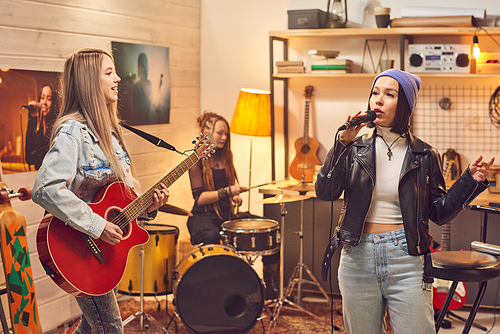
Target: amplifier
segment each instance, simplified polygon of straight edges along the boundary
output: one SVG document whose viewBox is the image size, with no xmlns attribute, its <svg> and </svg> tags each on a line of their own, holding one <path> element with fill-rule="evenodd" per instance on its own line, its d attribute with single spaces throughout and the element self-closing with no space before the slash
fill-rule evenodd
<svg viewBox="0 0 500 334">
<path fill-rule="evenodd" d="M 470 71 L 469 59 L 470 51 L 470 45 L 462 44 L 453 45 L 449 44 L 432 45 L 426 44 L 408 44 L 408 68 L 409 72 L 422 73 L 441 73 L 445 72 L 450 73 L 469 73 Z"/>
</svg>

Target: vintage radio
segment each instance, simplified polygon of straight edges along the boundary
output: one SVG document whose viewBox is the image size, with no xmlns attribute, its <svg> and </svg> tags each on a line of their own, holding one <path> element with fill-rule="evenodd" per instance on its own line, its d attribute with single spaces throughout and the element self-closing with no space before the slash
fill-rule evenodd
<svg viewBox="0 0 500 334">
<path fill-rule="evenodd" d="M 447 44 L 434 45 L 424 44 L 410 44 L 408 47 L 408 71 L 418 73 L 469 73 L 470 69 L 469 59 L 470 51 L 470 45 L 462 44 L 453 45 Z"/>
</svg>

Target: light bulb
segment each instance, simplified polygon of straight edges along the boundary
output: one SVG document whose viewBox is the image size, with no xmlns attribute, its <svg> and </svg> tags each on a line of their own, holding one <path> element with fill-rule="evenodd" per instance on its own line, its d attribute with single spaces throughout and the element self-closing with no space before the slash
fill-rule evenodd
<svg viewBox="0 0 500 334">
<path fill-rule="evenodd" d="M 478 38 L 475 34 L 473 37 L 473 55 L 475 59 L 478 59 L 480 56 L 480 49 L 478 43 Z"/>
</svg>

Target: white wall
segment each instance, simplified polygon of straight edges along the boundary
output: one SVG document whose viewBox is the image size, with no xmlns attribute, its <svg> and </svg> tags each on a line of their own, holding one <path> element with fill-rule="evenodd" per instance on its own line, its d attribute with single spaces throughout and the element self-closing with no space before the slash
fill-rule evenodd
<svg viewBox="0 0 500 334">
<path fill-rule="evenodd" d="M 201 43 L 201 109 L 210 109 L 223 115 L 230 121 L 232 116 L 240 88 L 270 89 L 269 72 L 269 30 L 288 30 L 288 21 L 287 10 L 319 8 L 326 11 L 327 1 L 311 0 L 258 0 L 250 2 L 239 0 L 202 0 Z M 347 79 L 340 84 L 327 79 L 310 82 L 306 79 L 295 79 L 290 81 L 289 132 L 289 141 L 290 163 L 295 154 L 293 144 L 296 139 L 302 136 L 304 104 L 303 92 L 306 85 L 311 84 L 315 85 L 315 93 L 311 102 L 311 110 L 310 135 L 318 140 L 321 146 L 318 154 L 321 162 L 332 142 L 333 133 L 332 128 L 341 124 L 347 115 L 366 107 L 371 80 L 363 79 Z M 254 138 L 254 156 L 258 156 L 260 160 L 254 159 L 252 175 L 252 186 L 271 181 L 270 140 L 260 139 L 258 144 Z M 468 8 L 477 6 L 486 9 L 490 15 L 500 15 L 500 3 L 496 0 L 488 0 L 472 3 L 466 0 L 444 0 L 439 2 L 428 0 L 418 1 L 419 6 L 461 7 Z M 248 151 L 249 139 L 242 136 L 233 135 L 233 150 L 241 183 L 248 185 Z M 349 25 L 358 26 L 363 22 L 363 13 L 369 1 L 357 1 L 347 0 Z M 406 0 L 384 0 L 377 2 L 382 6 L 391 8 L 391 18 L 400 17 L 401 6 L 417 5 L 413 2 Z M 284 178 L 283 162 L 278 158 L 276 180 Z M 277 133 L 277 154 L 283 153 L 281 133 Z M 252 203 L 252 213 L 259 213 L 262 208 L 260 204 Z M 252 202 L 263 197 L 256 191 L 252 195 Z M 278 99 L 277 109 L 279 113 L 281 103 Z M 358 46 L 361 54 L 363 45 Z M 391 47 L 391 53 L 398 52 Z M 280 120 L 278 113 L 278 126 Z"/>
<path fill-rule="evenodd" d="M 111 51 L 111 41 L 169 47 L 171 82 L 171 112 L 170 124 L 147 125 L 138 127 L 169 142 L 180 150 L 193 148 L 191 142 L 198 133 L 195 121 L 199 114 L 200 72 L 200 0 L 149 0 L 145 1 L 119 0 L 86 1 L 78 0 L 0 0 L 0 68 L 26 69 L 30 70 L 61 71 L 64 61 L 69 54 L 85 47 L 99 47 Z M 15 198 L 12 205 L 26 217 L 28 228 L 28 240 L 42 328 L 47 331 L 78 315 L 80 311 L 74 299 L 56 286 L 44 272 L 37 257 L 35 237 L 38 224 L 43 216 L 43 210 L 31 201 L 21 202 Z M 125 137 L 137 170 L 137 177 L 146 190 L 185 158 L 165 149 L 158 148 L 126 130 Z M 184 174 L 171 188 L 171 204 L 190 210 L 193 204 L 188 176 Z M 4 174 L 4 182 L 13 190 L 34 185 L 35 172 L 28 173 Z M 181 237 L 187 237 L 186 217 L 160 213 L 155 223 L 175 225 L 181 229 Z M 1 300 L 6 311 L 5 294 Z M 0 274 L 0 283 L 4 282 L 4 275 Z"/>
</svg>

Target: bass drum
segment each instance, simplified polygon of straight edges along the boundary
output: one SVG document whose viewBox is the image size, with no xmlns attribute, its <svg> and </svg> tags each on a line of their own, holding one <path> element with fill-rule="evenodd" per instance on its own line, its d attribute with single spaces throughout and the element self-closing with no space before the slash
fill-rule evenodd
<svg viewBox="0 0 500 334">
<path fill-rule="evenodd" d="M 150 236 L 149 241 L 144 245 L 144 295 L 149 296 L 164 295 L 172 293 L 172 288 L 173 272 L 176 262 L 176 247 L 179 234 L 179 230 L 176 226 L 144 223 L 144 227 Z M 129 295 L 140 296 L 140 271 L 141 267 L 140 258 L 140 246 L 133 247 L 129 254 L 125 271 L 123 276 L 118 286 L 118 293 Z"/>
<path fill-rule="evenodd" d="M 207 245 L 199 247 L 186 256 L 174 270 L 174 303 L 177 313 L 186 327 L 194 333 L 207 333 L 236 334 L 246 333 L 254 327 L 263 310 L 264 300 L 262 281 L 252 267 L 235 252 L 232 248 L 220 245 Z"/>
</svg>

